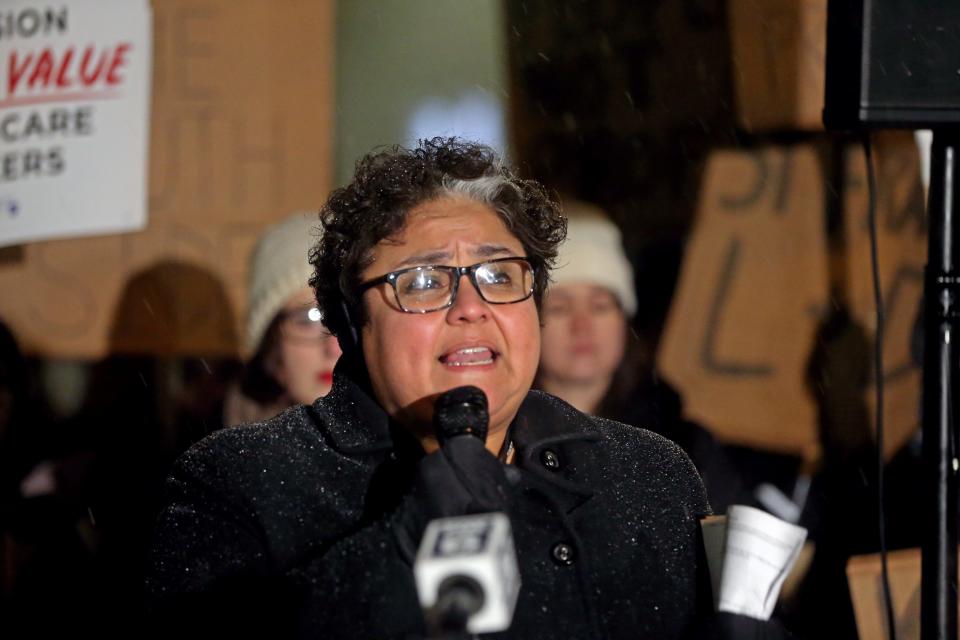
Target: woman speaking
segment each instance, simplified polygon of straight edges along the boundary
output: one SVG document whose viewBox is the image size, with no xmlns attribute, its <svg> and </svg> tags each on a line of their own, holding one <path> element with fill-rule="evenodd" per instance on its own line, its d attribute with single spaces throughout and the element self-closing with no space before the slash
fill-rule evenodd
<svg viewBox="0 0 960 640">
<path fill-rule="evenodd" d="M 187 452 L 177 463 L 168 482 L 169 498 L 157 528 L 147 588 L 157 619 L 177 626 L 189 615 L 195 632 L 232 629 L 327 638 L 409 638 L 426 634 L 412 570 L 413 556 L 427 523 L 434 518 L 483 511 L 504 511 L 511 522 L 521 584 L 513 619 L 503 638 L 678 638 L 687 636 L 712 609 L 705 567 L 699 557 L 698 520 L 710 510 L 693 465 L 677 446 L 649 432 L 584 414 L 552 396 L 531 389 L 540 354 L 540 305 L 566 221 L 537 184 L 515 178 L 487 147 L 455 140 L 433 139 L 412 150 L 396 148 L 363 158 L 350 185 L 334 192 L 320 213 L 324 234 L 311 254 L 318 308 L 343 348 L 331 393 L 308 406 L 297 406 L 265 422 L 215 433 Z M 487 398 L 489 421 L 485 441 L 448 448 L 434 431 L 434 404 L 444 391 L 471 384 Z"/>
</svg>

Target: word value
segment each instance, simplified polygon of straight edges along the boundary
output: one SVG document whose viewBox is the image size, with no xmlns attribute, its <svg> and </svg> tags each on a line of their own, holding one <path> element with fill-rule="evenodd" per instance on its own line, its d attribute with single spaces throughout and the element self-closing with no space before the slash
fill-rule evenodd
<svg viewBox="0 0 960 640">
<path fill-rule="evenodd" d="M 132 46 L 130 42 L 121 42 L 112 47 L 99 49 L 91 44 L 81 49 L 71 46 L 59 52 L 47 47 L 38 52 L 26 52 L 10 51 L 7 68 L 7 97 L 12 97 L 24 89 L 33 90 L 65 89 L 73 87 L 88 89 L 114 87 L 124 82 L 120 72 L 128 61 L 127 56 Z"/>
</svg>

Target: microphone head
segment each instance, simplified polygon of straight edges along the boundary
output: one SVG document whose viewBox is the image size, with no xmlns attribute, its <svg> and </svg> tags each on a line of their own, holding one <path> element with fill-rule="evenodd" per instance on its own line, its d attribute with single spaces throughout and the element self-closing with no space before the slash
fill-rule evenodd
<svg viewBox="0 0 960 640">
<path fill-rule="evenodd" d="M 489 420 L 487 398 L 482 390 L 474 386 L 462 386 L 450 390 L 440 395 L 434 405 L 434 426 L 436 435 L 441 445 L 453 437 L 464 435 L 474 435 L 482 441 L 486 440 Z"/>
</svg>

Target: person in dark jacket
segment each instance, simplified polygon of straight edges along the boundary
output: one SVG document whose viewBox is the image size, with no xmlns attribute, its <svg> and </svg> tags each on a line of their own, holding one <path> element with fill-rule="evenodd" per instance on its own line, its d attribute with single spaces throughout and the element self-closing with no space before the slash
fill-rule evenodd
<svg viewBox="0 0 960 640">
<path fill-rule="evenodd" d="M 534 386 L 566 401 L 586 413 L 649 429 L 678 444 L 692 460 L 703 480 L 713 509 L 723 514 L 731 504 L 752 502 L 741 481 L 740 473 L 721 444 L 702 426 L 684 418 L 681 397 L 667 382 L 658 377 L 630 323 L 638 308 L 632 267 L 623 249 L 620 230 L 599 207 L 572 199 L 563 205 L 568 219 L 568 235 L 561 247 L 542 311 L 543 326 L 540 364 Z"/>
<path fill-rule="evenodd" d="M 678 446 L 651 432 L 583 414 L 561 400 L 531 389 L 540 353 L 540 305 L 566 222 L 537 184 L 517 179 L 488 148 L 463 141 L 435 139 L 412 149 L 394 148 L 364 157 L 351 184 L 333 193 L 321 212 L 324 234 L 311 256 L 319 309 L 343 348 L 331 393 L 308 406 L 293 407 L 271 420 L 215 433 L 192 448 L 177 463 L 168 482 L 169 497 L 156 531 L 148 587 L 155 621 L 182 634 L 238 631 L 329 638 L 416 638 L 428 633 L 416 596 L 412 559 L 426 524 L 435 517 L 492 511 L 506 512 L 512 524 L 522 586 L 510 629 L 490 638 L 683 638 L 703 628 L 713 609 L 699 538 L 699 519 L 710 511 L 702 484 L 690 460 Z M 435 398 L 462 384 L 480 387 L 489 402 L 487 439 L 457 438 L 439 446 L 432 425 Z"/>
</svg>

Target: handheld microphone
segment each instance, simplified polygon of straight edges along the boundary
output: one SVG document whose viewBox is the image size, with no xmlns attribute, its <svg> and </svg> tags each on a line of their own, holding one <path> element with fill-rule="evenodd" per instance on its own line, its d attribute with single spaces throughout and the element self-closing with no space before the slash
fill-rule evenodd
<svg viewBox="0 0 960 640">
<path fill-rule="evenodd" d="M 441 447 L 455 437 L 464 436 L 474 436 L 482 442 L 486 441 L 489 419 L 487 397 L 482 390 L 474 386 L 462 386 L 447 391 L 439 396 L 435 403 L 433 420 L 436 436 Z"/>
<path fill-rule="evenodd" d="M 414 570 L 419 600 L 427 618 L 428 626 L 439 634 L 469 632 L 474 634 L 502 631 L 510 626 L 520 586 L 520 579 L 509 519 L 504 513 L 459 514 L 432 520 L 426 528 L 414 564 Z M 441 450 L 451 453 L 456 467 L 457 455 L 466 455 L 466 460 L 473 460 L 473 456 L 490 456 L 484 448 L 489 420 L 486 395 L 478 387 L 466 386 L 447 391 L 437 399 L 434 409 L 434 427 Z"/>
</svg>

